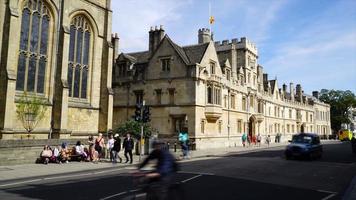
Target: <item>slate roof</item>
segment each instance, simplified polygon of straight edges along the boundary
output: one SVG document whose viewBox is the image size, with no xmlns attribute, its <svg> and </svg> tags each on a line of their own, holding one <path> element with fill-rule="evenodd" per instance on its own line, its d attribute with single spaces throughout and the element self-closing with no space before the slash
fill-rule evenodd
<svg viewBox="0 0 356 200">
<path fill-rule="evenodd" d="M 135 58 L 138 64 L 139 63 L 145 63 L 149 61 L 149 57 L 150 57 L 149 51 L 144 51 L 140 52 L 137 52 L 125 54 Z"/>
<path fill-rule="evenodd" d="M 179 55 L 185 63 L 185 64 L 189 65 L 193 65 L 197 63 L 200 63 L 204 55 L 209 44 L 209 43 L 198 44 L 194 45 L 184 46 L 182 47 L 176 44 L 167 36 L 165 37 Z M 125 54 L 124 58 L 125 57 L 131 60 L 135 59 L 137 64 L 138 63 L 145 63 L 149 62 L 150 56 L 150 55 L 149 51 L 143 51 L 141 52 L 137 52 Z"/>
<path fill-rule="evenodd" d="M 187 46 L 184 46 L 183 48 L 185 52 L 189 59 L 190 63 L 191 64 L 200 63 L 204 55 L 209 44 L 210 43 L 202 43 L 204 44 L 199 44 Z"/>
</svg>

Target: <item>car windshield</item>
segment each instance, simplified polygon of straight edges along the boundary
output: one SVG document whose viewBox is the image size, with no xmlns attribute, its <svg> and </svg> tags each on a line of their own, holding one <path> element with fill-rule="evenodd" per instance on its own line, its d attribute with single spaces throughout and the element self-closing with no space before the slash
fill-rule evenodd
<svg viewBox="0 0 356 200">
<path fill-rule="evenodd" d="M 312 138 L 311 136 L 299 135 L 295 135 L 297 136 L 293 136 L 292 143 L 303 143 L 310 144 L 312 142 Z"/>
</svg>

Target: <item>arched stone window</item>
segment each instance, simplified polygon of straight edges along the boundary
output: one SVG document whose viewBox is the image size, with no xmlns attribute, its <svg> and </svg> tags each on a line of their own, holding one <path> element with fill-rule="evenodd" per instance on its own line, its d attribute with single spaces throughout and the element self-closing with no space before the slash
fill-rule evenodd
<svg viewBox="0 0 356 200">
<path fill-rule="evenodd" d="M 24 4 L 22 11 L 20 42 L 20 47 L 18 61 L 17 77 L 16 86 L 16 90 L 38 93 L 45 93 L 45 76 L 48 63 L 48 50 L 50 23 L 52 19 L 51 19 L 48 8 L 43 0 L 27 0 Z"/>
<path fill-rule="evenodd" d="M 208 86 L 207 91 L 207 95 L 208 103 L 212 104 L 213 103 L 212 88 L 211 86 Z"/>
<path fill-rule="evenodd" d="M 92 32 L 88 20 L 84 16 L 80 15 L 72 19 L 70 29 L 70 40 L 69 51 L 68 74 L 68 78 L 69 96 L 75 98 L 86 99 L 88 91 L 88 79 L 89 63 L 91 36 Z"/>
</svg>

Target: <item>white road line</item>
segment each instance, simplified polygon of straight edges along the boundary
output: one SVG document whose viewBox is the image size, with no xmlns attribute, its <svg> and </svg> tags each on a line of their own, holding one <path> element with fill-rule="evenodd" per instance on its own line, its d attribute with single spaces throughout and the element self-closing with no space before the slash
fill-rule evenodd
<svg viewBox="0 0 356 200">
<path fill-rule="evenodd" d="M 118 171 L 123 170 L 123 168 L 119 168 L 121 169 L 108 170 L 96 172 L 92 172 L 83 174 L 67 175 L 60 176 L 48 177 L 37 179 L 30 180 L 17 182 L 5 184 L 0 185 L 0 188 L 3 187 L 17 185 L 28 183 L 41 181 L 46 180 L 59 179 L 75 177 L 87 176 L 99 174 L 112 172 L 114 171 Z"/>
<path fill-rule="evenodd" d="M 324 190 L 316 190 L 319 192 L 326 193 L 330 194 L 329 195 L 321 199 L 322 200 L 326 200 L 331 198 L 335 196 L 336 196 L 337 192 L 328 191 Z"/>
<path fill-rule="evenodd" d="M 337 193 L 332 193 L 334 194 L 331 194 L 321 199 L 322 200 L 326 200 L 331 198 L 335 196 L 336 194 Z"/>
<path fill-rule="evenodd" d="M 123 192 L 119 193 L 105 197 L 100 199 L 101 200 L 105 200 L 118 196 L 128 193 L 126 192 Z"/>
<path fill-rule="evenodd" d="M 195 174 L 208 175 L 215 175 L 212 173 L 202 173 L 198 172 L 186 171 L 178 171 L 178 173 L 182 173 Z"/>
<path fill-rule="evenodd" d="M 194 176 L 188 179 L 181 181 L 181 183 L 185 183 L 189 181 L 199 177 L 203 175 L 201 174 Z"/>
<path fill-rule="evenodd" d="M 12 183 L 0 185 L 0 187 L 4 187 L 9 186 L 22 184 L 27 183 L 36 182 L 41 180 L 43 179 L 34 179 L 32 180 L 31 180 L 19 182 Z"/>
<path fill-rule="evenodd" d="M 317 190 L 317 191 L 325 193 L 334 194 L 338 192 L 329 191 L 323 190 Z"/>
</svg>

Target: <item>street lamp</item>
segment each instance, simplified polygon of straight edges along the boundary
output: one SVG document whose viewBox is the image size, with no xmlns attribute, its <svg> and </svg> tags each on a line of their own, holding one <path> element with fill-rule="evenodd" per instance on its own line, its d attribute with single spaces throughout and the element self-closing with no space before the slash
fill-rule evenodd
<svg viewBox="0 0 356 200">
<path fill-rule="evenodd" d="M 249 135 L 249 120 L 250 106 L 250 100 L 249 98 L 252 93 L 250 92 L 252 91 L 248 91 L 247 96 L 246 102 L 247 106 L 246 104 L 247 114 L 247 124 L 246 128 L 247 132 L 247 135 Z"/>
</svg>

